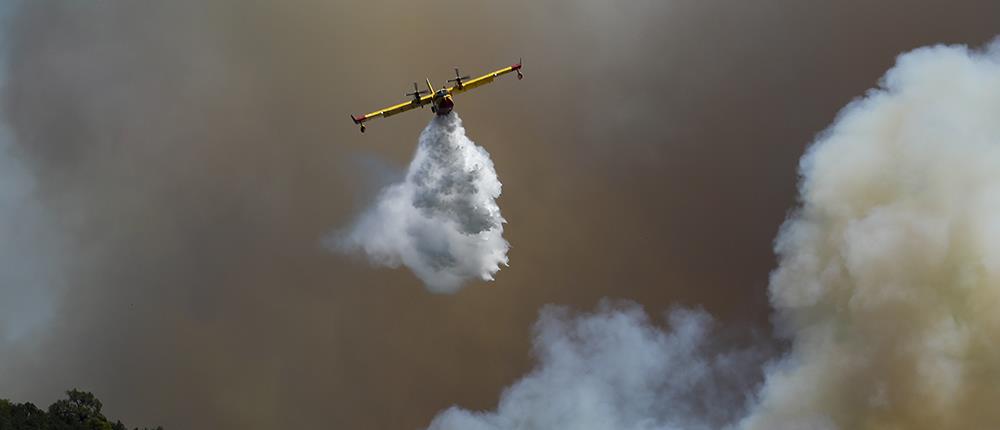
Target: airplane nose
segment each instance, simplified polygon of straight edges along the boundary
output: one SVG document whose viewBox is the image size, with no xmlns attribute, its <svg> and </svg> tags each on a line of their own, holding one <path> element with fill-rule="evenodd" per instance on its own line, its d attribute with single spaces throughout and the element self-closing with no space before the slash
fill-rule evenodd
<svg viewBox="0 0 1000 430">
<path fill-rule="evenodd" d="M 453 100 L 451 96 L 448 96 L 441 98 L 439 102 L 437 103 L 436 112 L 439 115 L 445 115 L 451 112 L 453 108 L 454 104 Z"/>
</svg>

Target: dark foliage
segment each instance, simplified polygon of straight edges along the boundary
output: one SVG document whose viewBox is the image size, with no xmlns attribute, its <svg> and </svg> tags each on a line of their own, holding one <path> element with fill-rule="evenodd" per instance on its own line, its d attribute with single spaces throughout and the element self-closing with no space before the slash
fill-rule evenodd
<svg viewBox="0 0 1000 430">
<path fill-rule="evenodd" d="M 13 403 L 4 399 L 0 399 L 0 430 L 129 430 L 121 421 L 111 421 L 104 416 L 101 411 L 103 406 L 100 400 L 91 393 L 74 389 L 66 392 L 67 398 L 59 400 L 49 406 L 47 412 L 30 403 Z M 162 426 L 155 429 L 141 429 L 144 430 L 163 430 Z"/>
</svg>

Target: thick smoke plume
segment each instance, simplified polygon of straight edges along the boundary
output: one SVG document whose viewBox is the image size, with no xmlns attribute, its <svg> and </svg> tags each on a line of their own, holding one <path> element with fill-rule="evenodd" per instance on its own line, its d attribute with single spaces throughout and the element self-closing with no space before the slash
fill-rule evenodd
<svg viewBox="0 0 1000 430">
<path fill-rule="evenodd" d="M 673 314 L 671 331 L 654 328 L 637 309 L 613 310 L 569 320 L 543 312 L 535 338 L 539 367 L 504 393 L 496 413 L 473 413 L 452 407 L 433 420 L 431 429 L 678 429 L 737 428 L 750 430 L 995 428 L 1000 419 L 1000 350 L 995 341 L 1000 334 L 1000 222 L 1000 56 L 996 48 L 984 54 L 958 46 L 935 46 L 904 54 L 875 90 L 848 106 L 801 160 L 800 207 L 783 226 L 775 245 L 781 263 L 772 275 L 770 291 L 779 333 L 792 341 L 789 353 L 770 364 L 759 390 L 733 383 L 731 369 L 741 369 L 754 355 L 708 355 L 698 347 L 705 339 L 704 314 Z M 741 409 L 743 399 L 751 399 L 746 417 L 730 420 L 718 414 Z"/>
<path fill-rule="evenodd" d="M 995 341 L 1000 334 L 1000 222 L 1000 52 L 976 53 L 964 47 L 937 46 L 906 53 L 882 80 L 881 87 L 849 107 L 802 160 L 801 209 L 784 227 L 775 245 L 782 264 L 773 274 L 769 292 L 783 331 L 792 335 L 794 346 L 786 362 L 768 377 L 757 412 L 745 423 L 747 429 L 995 428 L 1000 420 L 1000 350 Z"/>
<path fill-rule="evenodd" d="M 755 370 L 762 361 L 761 349 L 718 352 L 711 317 L 704 312 L 678 309 L 667 314 L 668 330 L 653 324 L 639 306 L 632 304 L 616 306 L 605 301 L 595 313 L 574 316 L 565 308 L 545 307 L 535 328 L 535 353 L 541 362 L 538 368 L 504 392 L 496 413 L 474 413 L 454 407 L 440 414 L 429 427 L 433 430 L 571 429 L 585 430 L 596 429 L 715 429 L 742 417 L 747 399 L 742 394 L 752 389 L 759 376 Z"/>
<path fill-rule="evenodd" d="M 391 185 L 382 191 L 375 203 L 346 235 L 334 238 L 334 245 L 341 250 L 363 252 L 373 264 L 396 267 L 402 264 L 411 269 L 431 291 L 445 293 L 455 292 L 469 279 L 491 280 L 502 264 L 507 265 L 508 242 L 502 238 L 504 220 L 496 202 L 502 188 L 488 153 L 468 139 L 457 113 L 444 116 L 436 116 L 420 135 L 418 148 L 403 182 Z"/>
</svg>

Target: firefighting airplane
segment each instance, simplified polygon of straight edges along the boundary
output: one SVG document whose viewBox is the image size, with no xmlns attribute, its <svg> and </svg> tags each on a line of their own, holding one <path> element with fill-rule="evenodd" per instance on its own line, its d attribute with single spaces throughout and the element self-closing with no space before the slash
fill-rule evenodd
<svg viewBox="0 0 1000 430">
<path fill-rule="evenodd" d="M 414 97 L 411 101 L 406 102 L 380 110 L 356 117 L 352 113 L 351 118 L 355 124 L 360 124 L 360 130 L 363 134 L 366 129 L 364 122 L 380 117 L 387 117 L 419 107 L 423 108 L 426 104 L 431 104 L 431 111 L 440 116 L 447 115 L 452 111 L 454 106 L 453 95 L 467 91 L 493 82 L 496 77 L 515 71 L 519 80 L 523 78 L 521 71 L 522 65 L 520 59 L 519 62 L 510 66 L 470 80 L 470 76 L 461 76 L 459 70 L 455 68 L 455 78 L 449 79 L 448 82 L 455 82 L 454 86 L 434 91 L 430 79 L 425 79 L 428 90 L 419 90 L 417 83 L 414 83 L 414 91 L 404 95 Z"/>
</svg>

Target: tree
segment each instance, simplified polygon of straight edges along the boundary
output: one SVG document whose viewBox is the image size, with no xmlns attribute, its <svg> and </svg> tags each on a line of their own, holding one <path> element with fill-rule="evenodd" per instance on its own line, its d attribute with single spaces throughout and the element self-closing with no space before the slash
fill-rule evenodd
<svg viewBox="0 0 1000 430">
<path fill-rule="evenodd" d="M 6 400 L 0 401 L 0 430 L 48 430 L 49 428 L 46 413 L 31 403 L 13 404 Z"/>
<path fill-rule="evenodd" d="M 0 399 L 0 430 L 6 430 L 12 428 L 10 420 L 11 418 L 11 410 L 13 406 L 8 400 L 4 399 Z"/>
<path fill-rule="evenodd" d="M 48 412 L 52 430 L 112 430 L 112 425 L 101 412 L 102 403 L 91 393 L 74 389 L 66 392 L 68 399 L 59 400 L 50 406 Z"/>
<path fill-rule="evenodd" d="M 67 398 L 59 400 L 50 405 L 47 412 L 28 402 L 17 404 L 4 399 L 0 399 L 0 430 L 129 430 L 121 421 L 110 422 L 102 413 L 102 403 L 96 396 L 88 392 L 74 389 L 66 392 Z M 155 430 L 164 430 L 161 426 Z"/>
</svg>

